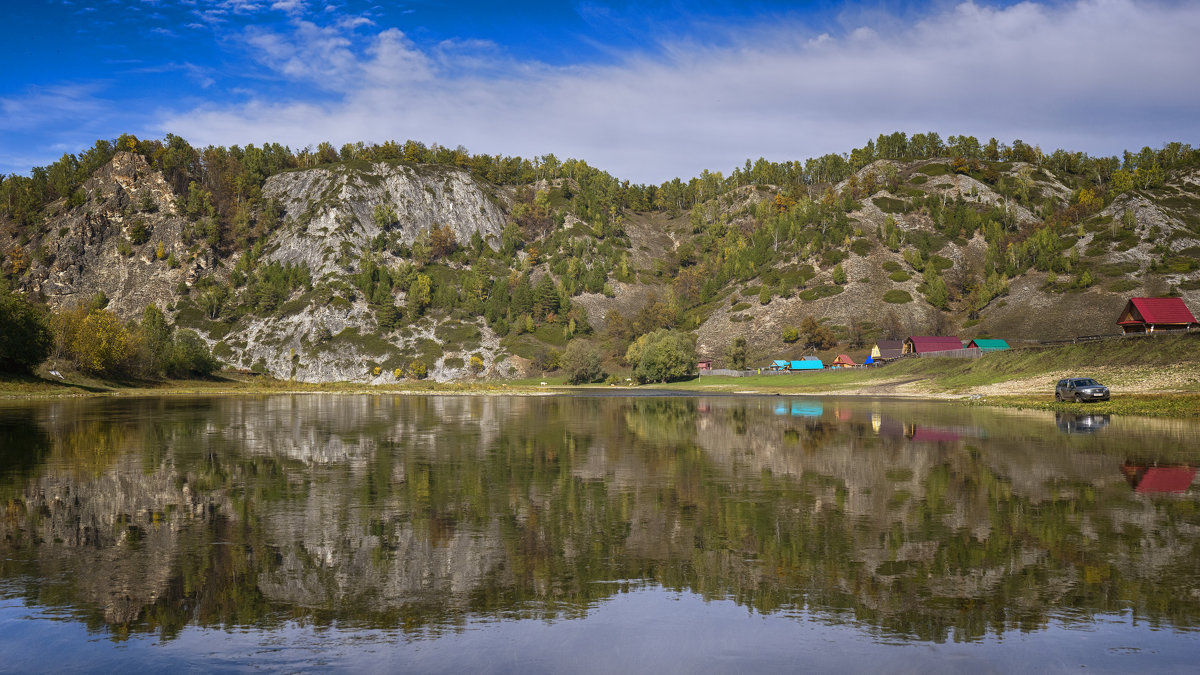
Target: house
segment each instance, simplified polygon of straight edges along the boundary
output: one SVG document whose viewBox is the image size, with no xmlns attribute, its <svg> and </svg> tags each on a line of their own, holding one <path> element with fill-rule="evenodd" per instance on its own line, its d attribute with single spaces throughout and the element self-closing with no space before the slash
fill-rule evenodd
<svg viewBox="0 0 1200 675">
<path fill-rule="evenodd" d="M 943 351 L 962 350 L 962 343 L 959 338 L 952 336 L 912 336 L 905 339 L 903 349 L 903 354 L 920 354 Z"/>
<path fill-rule="evenodd" d="M 830 368 L 852 368 L 857 366 L 858 364 L 853 361 L 847 354 L 840 354 L 832 361 Z"/>
<path fill-rule="evenodd" d="M 712 366 L 713 364 L 712 360 L 699 360 L 697 364 L 698 370 L 702 373 L 707 372 L 712 370 Z"/>
<path fill-rule="evenodd" d="M 1116 322 L 1122 327 L 1124 333 L 1152 333 L 1158 330 L 1189 330 L 1200 326 L 1181 298 L 1175 297 L 1141 298 L 1136 297 L 1130 299 Z"/>
<path fill-rule="evenodd" d="M 899 340 L 879 340 L 872 349 L 871 356 L 875 362 L 883 359 L 890 359 L 899 358 L 904 352 L 904 342 Z"/>
<path fill-rule="evenodd" d="M 794 360 L 790 362 L 788 370 L 792 371 L 821 370 L 825 367 L 818 357 L 809 356 L 799 360 Z"/>
<path fill-rule="evenodd" d="M 977 348 L 984 352 L 1008 350 L 1010 347 L 1006 341 L 1002 339 L 991 339 L 977 338 L 968 343 L 967 348 Z"/>
<path fill-rule="evenodd" d="M 770 370 L 775 371 L 784 371 L 789 370 L 790 362 L 786 360 L 774 360 L 769 367 Z"/>
</svg>

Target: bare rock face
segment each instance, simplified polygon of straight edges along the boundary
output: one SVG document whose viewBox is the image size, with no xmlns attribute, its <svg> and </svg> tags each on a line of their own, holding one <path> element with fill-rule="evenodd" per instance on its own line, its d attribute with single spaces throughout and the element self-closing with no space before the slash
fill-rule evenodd
<svg viewBox="0 0 1200 675">
<path fill-rule="evenodd" d="M 278 174 L 268 179 L 263 189 L 264 196 L 279 200 L 295 224 L 273 237 L 270 258 L 285 264 L 306 263 L 315 278 L 339 271 L 338 260 L 344 253 L 356 258 L 382 233 L 391 242 L 410 244 L 422 233 L 443 225 L 453 231 L 458 242 L 466 244 L 477 233 L 490 245 L 497 246 L 506 221 L 505 203 L 500 196 L 489 192 L 465 172 L 453 168 L 429 166 L 411 167 L 406 165 L 379 162 L 351 169 L 344 165 Z M 396 219 L 376 219 L 376 207 L 390 208 Z"/>
<path fill-rule="evenodd" d="M 34 256 L 28 277 L 28 290 L 43 294 L 50 306 L 62 308 L 83 302 L 100 290 L 111 300 L 109 308 L 124 317 L 136 316 L 151 302 L 164 306 L 174 301 L 176 288 L 190 270 L 182 265 L 172 269 L 166 262 L 172 253 L 182 261 L 185 253 L 181 235 L 185 222 L 178 214 L 174 195 L 160 173 L 152 169 L 140 155 L 118 151 L 109 164 L 95 173 L 83 186 L 87 201 L 74 208 L 65 207 L 50 223 L 49 231 L 42 238 L 39 254 Z M 201 265 L 209 263 L 206 259 L 197 261 Z"/>
</svg>

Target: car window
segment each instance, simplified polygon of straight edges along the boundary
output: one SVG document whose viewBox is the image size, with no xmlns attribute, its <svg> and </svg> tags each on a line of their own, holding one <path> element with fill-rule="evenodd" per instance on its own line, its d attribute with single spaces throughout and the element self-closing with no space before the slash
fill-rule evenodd
<svg viewBox="0 0 1200 675">
<path fill-rule="evenodd" d="M 1076 381 L 1076 386 L 1094 386 L 1098 384 L 1094 379 L 1087 378 L 1085 379 L 1081 379 Z"/>
</svg>

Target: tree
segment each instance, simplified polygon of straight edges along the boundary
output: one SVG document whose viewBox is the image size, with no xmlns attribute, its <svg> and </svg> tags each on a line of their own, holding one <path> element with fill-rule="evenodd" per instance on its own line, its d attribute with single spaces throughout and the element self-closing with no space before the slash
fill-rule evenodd
<svg viewBox="0 0 1200 675">
<path fill-rule="evenodd" d="M 745 368 L 747 356 L 747 342 L 744 336 L 736 336 L 726 350 L 726 356 L 732 368 L 736 370 L 740 370 Z"/>
<path fill-rule="evenodd" d="M 784 328 L 781 336 L 784 343 L 791 344 L 799 340 L 799 332 L 797 328 L 789 326 Z"/>
<path fill-rule="evenodd" d="M 665 382 L 683 378 L 691 374 L 696 362 L 695 339 L 689 334 L 666 329 L 660 329 L 641 336 L 630 345 L 626 353 L 626 360 L 633 368 L 634 377 L 641 383 L 650 382 Z"/>
<path fill-rule="evenodd" d="M 210 375 L 220 367 L 220 363 L 215 359 L 206 343 L 193 330 L 181 330 L 175 337 L 171 345 L 170 354 L 164 365 L 165 374 L 172 377 L 181 378 L 192 376 L 198 376 L 205 377 Z"/>
<path fill-rule="evenodd" d="M 602 360 L 599 351 L 592 345 L 582 340 L 578 339 L 571 342 L 560 356 L 560 365 L 566 373 L 571 384 L 581 384 L 596 381 L 602 377 Z"/>
<path fill-rule="evenodd" d="M 4 284 L 0 282 L 0 331 L 0 372 L 30 372 L 49 355 L 52 342 L 52 337 L 44 314 L 24 298 L 9 291 Z"/>
<path fill-rule="evenodd" d="M 413 279 L 407 291 L 407 300 L 409 311 L 413 317 L 419 316 L 430 303 L 432 299 L 432 280 L 428 275 L 422 274 L 417 274 Z"/>
<path fill-rule="evenodd" d="M 831 329 L 823 325 L 810 315 L 805 317 L 801 322 L 800 331 L 804 336 L 805 340 L 805 346 L 812 349 L 821 350 L 825 350 L 833 348 L 837 344 L 837 340 Z"/>
<path fill-rule="evenodd" d="M 846 274 L 841 263 L 838 263 L 834 268 L 832 275 L 833 284 L 844 285 L 846 282 Z"/>
</svg>

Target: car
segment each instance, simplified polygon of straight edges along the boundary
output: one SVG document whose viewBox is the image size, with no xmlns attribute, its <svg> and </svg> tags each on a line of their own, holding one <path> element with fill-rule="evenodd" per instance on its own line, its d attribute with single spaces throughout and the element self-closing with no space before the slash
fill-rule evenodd
<svg viewBox="0 0 1200 675">
<path fill-rule="evenodd" d="M 1055 392 L 1055 401 L 1063 401 L 1072 400 L 1077 402 L 1096 401 L 1108 401 L 1110 397 L 1110 389 L 1091 378 L 1067 378 L 1058 381 Z"/>
</svg>

